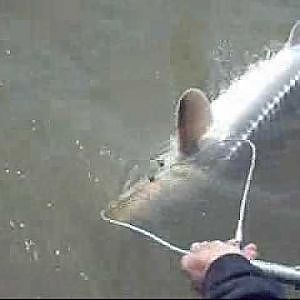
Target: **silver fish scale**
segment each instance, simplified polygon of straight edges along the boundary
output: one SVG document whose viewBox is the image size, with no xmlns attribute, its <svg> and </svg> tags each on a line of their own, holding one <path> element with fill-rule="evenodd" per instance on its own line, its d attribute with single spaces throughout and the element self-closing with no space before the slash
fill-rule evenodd
<svg viewBox="0 0 300 300">
<path fill-rule="evenodd" d="M 229 150 L 228 159 L 231 159 L 234 154 L 238 151 L 242 144 L 241 140 L 247 140 L 250 136 L 254 134 L 263 121 L 266 121 L 269 116 L 274 114 L 280 109 L 280 105 L 286 100 L 292 97 L 288 97 L 292 92 L 295 87 L 299 84 L 300 78 L 300 70 L 298 70 L 295 75 L 291 77 L 288 84 L 284 84 L 276 95 L 271 98 L 264 106 L 261 110 L 259 110 L 255 119 L 250 121 L 243 132 L 236 138 L 232 138 L 233 140 L 237 140 Z"/>
</svg>

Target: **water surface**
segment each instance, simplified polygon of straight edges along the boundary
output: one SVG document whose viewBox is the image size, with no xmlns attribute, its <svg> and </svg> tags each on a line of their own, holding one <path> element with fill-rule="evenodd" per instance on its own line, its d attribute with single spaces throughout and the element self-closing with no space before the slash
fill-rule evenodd
<svg viewBox="0 0 300 300">
<path fill-rule="evenodd" d="M 76 0 L 8 1 L 0 0 L 0 189 L 1 216 L 0 221 L 0 297 L 179 297 L 183 298 L 195 296 L 188 281 L 179 270 L 178 257 L 164 249 L 129 232 L 111 227 L 100 221 L 99 211 L 117 197 L 131 164 L 147 165 L 150 157 L 174 130 L 173 121 L 174 101 L 184 89 L 193 86 L 200 87 L 207 92 L 211 100 L 251 63 L 268 56 L 271 49 L 276 51 L 287 38 L 292 24 L 300 17 L 300 5 L 298 1 L 251 1 L 229 0 L 225 1 L 113 0 L 84 1 Z M 299 263 L 300 244 L 297 240 L 300 213 L 298 199 L 297 179 L 300 173 L 293 162 L 297 157 L 299 143 L 291 141 L 290 152 L 284 153 L 282 163 L 274 170 L 258 170 L 263 199 L 252 207 L 249 222 L 249 238 L 259 243 L 264 258 L 290 263 Z M 195 240 L 208 236 L 226 238 L 230 233 L 221 231 L 222 222 L 231 222 L 234 214 L 208 204 L 207 211 L 215 210 L 221 221 L 212 219 L 206 228 L 200 228 Z M 197 215 L 195 211 L 191 223 L 182 228 L 161 228 L 161 232 L 168 233 L 185 247 L 193 241 L 186 236 L 190 226 L 196 228 Z"/>
</svg>

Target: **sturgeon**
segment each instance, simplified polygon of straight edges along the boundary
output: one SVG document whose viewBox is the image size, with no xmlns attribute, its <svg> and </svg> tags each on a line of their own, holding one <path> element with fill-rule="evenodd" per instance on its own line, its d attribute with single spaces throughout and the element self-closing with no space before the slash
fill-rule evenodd
<svg viewBox="0 0 300 300">
<path fill-rule="evenodd" d="M 196 88 L 188 89 L 180 96 L 176 111 L 176 134 L 170 141 L 170 146 L 168 150 L 156 156 L 155 160 L 159 166 L 158 171 L 153 175 L 142 178 L 133 185 L 125 189 L 118 200 L 111 203 L 109 211 L 110 217 L 118 220 L 140 224 L 151 224 L 151 220 L 161 225 L 165 216 L 174 213 L 174 223 L 179 218 L 183 205 L 188 205 L 193 210 L 197 209 L 202 201 L 203 191 L 214 185 L 215 189 L 222 187 L 218 178 L 227 174 L 232 160 L 240 155 L 243 156 L 243 141 L 252 140 L 259 146 L 262 141 L 258 138 L 261 131 L 265 130 L 270 122 L 275 123 L 277 114 L 282 112 L 284 107 L 289 107 L 289 112 L 299 111 L 300 103 L 300 20 L 293 27 L 285 46 L 275 55 L 267 60 L 261 61 L 232 83 L 229 88 L 210 103 L 204 93 Z M 265 271 L 268 275 L 284 282 L 300 284 L 300 273 L 295 268 L 256 260 L 252 262 Z"/>
</svg>

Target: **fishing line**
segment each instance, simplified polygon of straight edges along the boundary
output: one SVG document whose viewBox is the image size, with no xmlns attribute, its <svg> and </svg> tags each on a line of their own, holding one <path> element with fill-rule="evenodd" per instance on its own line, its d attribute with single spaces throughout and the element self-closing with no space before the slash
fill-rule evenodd
<svg viewBox="0 0 300 300">
<path fill-rule="evenodd" d="M 225 139 L 220 142 L 246 142 L 250 146 L 251 152 L 251 158 L 249 170 L 246 179 L 244 187 L 240 206 L 239 217 L 237 227 L 235 233 L 235 239 L 240 245 L 243 240 L 243 230 L 246 212 L 246 208 L 248 203 L 248 195 L 256 163 L 256 146 L 252 141 L 248 140 Z M 133 225 L 129 223 L 116 220 L 111 218 L 106 215 L 106 210 L 101 210 L 100 215 L 102 220 L 110 224 L 126 228 L 142 235 L 149 238 L 157 243 L 174 252 L 179 253 L 184 255 L 189 253 L 189 251 L 178 247 L 165 240 L 150 232 L 140 227 Z"/>
<path fill-rule="evenodd" d="M 249 169 L 245 184 L 241 201 L 239 214 L 239 218 L 235 234 L 235 240 L 239 242 L 240 243 L 240 245 L 243 240 L 243 227 L 246 214 L 246 209 L 248 201 L 248 194 L 250 189 L 251 181 L 253 177 L 253 173 L 256 165 L 256 149 L 255 145 L 252 141 L 248 140 L 245 140 L 249 145 L 251 149 L 251 160 Z"/>
</svg>

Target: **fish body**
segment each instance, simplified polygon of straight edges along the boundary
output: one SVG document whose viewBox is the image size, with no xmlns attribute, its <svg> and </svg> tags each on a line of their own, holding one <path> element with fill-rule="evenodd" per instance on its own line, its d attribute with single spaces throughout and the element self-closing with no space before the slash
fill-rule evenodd
<svg viewBox="0 0 300 300">
<path fill-rule="evenodd" d="M 300 22 L 298 21 L 291 30 L 289 38 L 284 48 L 273 57 L 252 67 L 215 100 L 210 104 L 203 92 L 195 88 L 186 90 L 179 99 L 176 114 L 176 136 L 171 138 L 167 151 L 163 151 L 152 160 L 157 163 L 157 172 L 145 176 L 132 185 L 126 185 L 118 200 L 111 203 L 109 211 L 101 213 L 103 220 L 135 231 L 171 249 L 168 241 L 172 241 L 182 249 L 175 247 L 177 252 L 184 253 L 183 247 L 197 240 L 227 239 L 236 228 L 237 216 L 240 209 L 240 200 L 251 156 L 249 145 L 254 142 L 259 156 L 258 163 L 261 167 L 269 154 L 270 161 L 277 161 L 288 152 L 291 157 L 291 148 L 296 148 L 300 133 Z M 272 212 L 270 205 L 274 200 L 283 197 L 261 189 L 257 184 L 251 187 L 251 200 L 256 203 L 256 221 L 252 227 L 256 233 L 255 240 L 263 245 L 267 233 L 273 235 L 269 238 L 279 244 L 285 244 L 289 233 L 294 242 L 292 226 L 295 219 L 298 224 L 300 214 L 297 210 L 299 195 L 298 175 L 297 177 L 297 192 L 295 197 L 289 188 L 285 198 L 297 200 L 292 203 L 294 210 L 288 209 L 289 217 L 285 219 L 285 231 L 281 235 L 282 227 L 278 222 L 279 213 L 284 213 L 284 205 L 277 206 L 275 216 Z M 298 268 L 257 260 L 250 261 L 269 276 L 284 283 L 290 283 L 298 287 L 300 282 L 300 273 Z M 297 260 L 299 251 L 287 244 L 286 256 L 290 248 L 295 251 Z M 274 174 L 272 174 L 272 190 L 281 185 L 274 182 Z M 299 170 L 297 158 L 293 164 L 295 169 Z M 162 240 L 152 234 L 156 233 L 167 239 Z M 284 176 L 291 172 L 291 165 L 287 172 L 283 170 Z M 294 149 L 296 159 L 299 153 Z M 281 140 L 288 141 L 281 144 Z M 280 147 L 273 147 L 279 143 Z M 245 144 L 249 149 L 245 151 Z"/>
<path fill-rule="evenodd" d="M 300 98 L 300 22 L 297 22 L 292 29 L 288 40 L 283 49 L 271 58 L 260 62 L 253 66 L 243 75 L 232 83 L 230 87 L 210 103 L 202 91 L 195 88 L 186 90 L 179 98 L 176 114 L 176 136 L 170 139 L 170 148 L 153 159 L 158 162 L 158 171 L 150 177 L 146 176 L 133 185 L 124 190 L 119 199 L 110 205 L 110 214 L 115 218 L 128 221 L 137 220 L 155 220 L 162 219 L 177 206 L 179 216 L 183 205 L 201 210 L 201 205 L 207 201 L 207 193 L 214 191 L 214 197 L 233 198 L 238 206 L 244 177 L 249 164 L 251 151 L 244 141 L 250 140 L 256 143 L 258 148 L 258 153 L 264 152 L 266 140 L 278 139 L 276 135 L 270 137 L 260 132 L 270 132 L 270 128 L 275 126 L 280 121 L 278 116 L 287 111 L 287 115 L 299 112 Z M 225 180 L 233 176 L 232 162 L 240 156 L 236 178 L 243 178 L 238 182 L 230 182 L 231 190 Z M 265 152 L 272 153 L 272 147 Z"/>
</svg>

